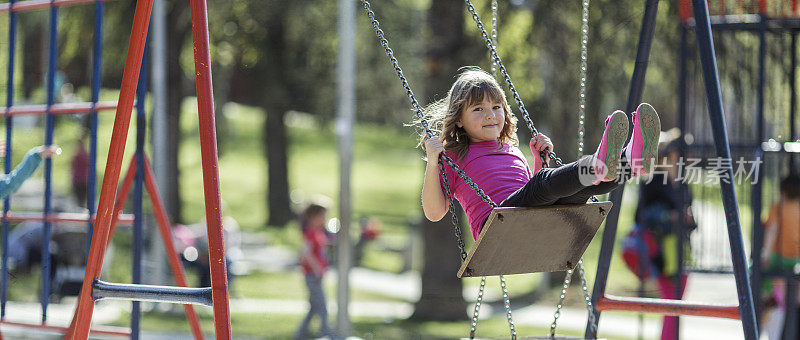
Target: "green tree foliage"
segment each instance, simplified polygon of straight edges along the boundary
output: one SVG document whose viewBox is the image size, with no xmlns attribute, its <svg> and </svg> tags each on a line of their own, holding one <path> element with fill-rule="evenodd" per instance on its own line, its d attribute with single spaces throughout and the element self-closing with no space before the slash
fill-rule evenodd
<svg viewBox="0 0 800 340">
<path fill-rule="evenodd" d="M 242 0 L 208 2 L 215 88 L 220 124 L 225 124 L 221 105 L 229 100 L 262 107 L 268 115 L 274 114 L 267 124 L 281 125 L 283 114 L 291 110 L 306 111 L 328 121 L 335 116 L 335 86 L 337 1 Z M 581 3 L 577 1 L 500 0 L 499 51 L 537 128 L 553 138 L 557 151 L 566 161 L 576 158 Z M 586 153 L 590 153 L 600 136 L 605 115 L 625 105 L 645 2 L 637 0 L 593 0 L 590 11 Z M 426 56 L 443 47 L 424 43 L 431 35 L 428 13 L 432 0 L 389 0 L 372 3 L 396 55 L 422 104 L 442 98 L 457 71 L 438 73 L 442 79 L 434 83 L 425 79 L 434 67 Z M 408 100 L 377 42 L 369 22 L 359 6 L 357 34 L 357 117 L 361 121 L 397 126 L 411 121 Z M 643 98 L 660 110 L 665 128 L 677 125 L 679 30 L 676 1 L 661 1 Z M 60 8 L 59 68 L 78 89 L 89 86 L 94 9 L 92 5 Z M 717 34 L 724 95 L 745 107 L 753 107 L 757 41 L 742 34 Z M 18 96 L 42 103 L 42 81 L 46 64 L 47 11 L 21 14 L 18 59 L 20 64 Z M 121 81 L 135 1 L 105 2 L 103 87 L 118 88 Z M 188 11 L 177 13 L 175 7 L 189 4 L 170 1 L 170 40 L 171 66 L 180 68 L 179 76 L 170 76 L 170 94 L 179 98 L 192 93 L 193 66 Z M 471 17 L 463 10 L 463 41 L 459 48 L 462 65 L 478 65 L 489 70 L 489 55 Z M 271 127 L 265 126 L 265 150 L 278 144 L 270 153 L 286 153 L 286 137 L 278 130 L 270 136 Z M 783 65 L 780 59 L 789 39 L 772 39 L 769 65 Z M 486 27 L 490 28 L 489 0 L 473 1 Z M 768 106 L 783 107 L 772 102 L 785 102 L 786 90 L 768 90 Z M 284 188 L 269 199 L 287 202 L 288 180 Z M 699 68 L 695 62 L 689 64 L 693 79 L 700 79 Z M 285 167 L 286 156 L 271 161 L 271 167 Z M 698 92 L 694 104 L 703 105 L 702 90 Z M 523 140 L 529 133 L 522 123 L 519 132 Z M 785 77 L 767 85 L 776 87 L 786 82 Z M 6 25 L 0 26 L 0 37 L 7 36 Z M 171 105 L 170 111 L 180 112 L 180 105 Z M 692 48 L 688 56 L 697 59 L 696 50 Z M 220 126 L 220 137 L 224 142 L 225 128 Z M 87 100 L 87 90 L 78 91 Z"/>
</svg>

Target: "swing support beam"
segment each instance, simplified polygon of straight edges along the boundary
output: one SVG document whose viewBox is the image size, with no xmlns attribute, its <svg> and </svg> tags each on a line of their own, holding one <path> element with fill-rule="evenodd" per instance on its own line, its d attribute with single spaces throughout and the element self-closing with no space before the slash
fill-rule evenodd
<svg viewBox="0 0 800 340">
<path fill-rule="evenodd" d="M 614 208 L 609 215 L 604 234 L 592 300 L 595 307 L 595 322 L 599 323 L 600 310 L 621 310 L 654 313 L 669 315 L 699 315 L 741 319 L 745 338 L 749 340 L 758 339 L 755 314 L 739 219 L 735 190 L 732 182 L 721 182 L 721 190 L 728 231 L 739 302 L 738 307 L 720 306 L 659 299 L 623 298 L 604 295 L 619 216 L 619 210 Z M 717 156 L 726 159 L 730 159 L 730 151 L 723 109 L 707 1 L 693 0 L 693 6 L 696 31 L 707 95 L 709 112 Z M 658 0 L 647 0 L 633 77 L 627 105 L 627 113 L 632 111 L 635 104 L 641 101 L 644 80 L 655 23 Z M 611 193 L 611 200 L 617 206 L 621 201 L 624 189 L 620 187 Z M 596 339 L 596 327 L 587 323 L 585 338 Z M 728 165 L 724 170 L 732 179 L 733 171 L 732 166 Z"/>
</svg>

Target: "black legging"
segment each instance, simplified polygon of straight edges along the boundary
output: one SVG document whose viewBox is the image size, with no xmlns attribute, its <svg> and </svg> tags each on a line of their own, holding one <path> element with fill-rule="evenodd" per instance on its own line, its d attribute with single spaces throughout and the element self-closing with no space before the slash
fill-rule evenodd
<svg viewBox="0 0 800 340">
<path fill-rule="evenodd" d="M 559 204 L 584 204 L 591 196 L 608 193 L 618 186 L 630 177 L 630 171 L 621 171 L 628 169 L 626 160 L 622 159 L 619 167 L 620 173 L 616 181 L 602 182 L 596 185 L 583 185 L 579 179 L 579 174 L 595 173 L 589 170 L 592 166 L 592 156 L 585 156 L 577 161 L 555 168 L 544 168 L 539 171 L 522 187 L 501 202 L 500 207 L 532 207 Z"/>
</svg>

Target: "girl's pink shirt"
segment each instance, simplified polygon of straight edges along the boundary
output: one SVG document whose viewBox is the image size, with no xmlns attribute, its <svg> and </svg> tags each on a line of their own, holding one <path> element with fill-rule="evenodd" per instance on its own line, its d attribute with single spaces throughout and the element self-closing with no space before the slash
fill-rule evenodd
<svg viewBox="0 0 800 340">
<path fill-rule="evenodd" d="M 520 188 L 524 186 L 541 167 L 540 162 L 535 163 L 534 171 L 531 170 L 523 154 L 517 147 L 494 141 L 470 143 L 468 153 L 463 159 L 459 160 L 455 154 L 447 153 L 464 172 L 471 178 L 473 182 L 489 196 L 497 205 Z M 492 211 L 492 207 L 481 199 L 475 191 L 461 178 L 456 173 L 450 166 L 445 164 L 445 171 L 447 179 L 454 196 L 464 209 L 467 216 L 473 239 L 477 239 L 484 221 Z M 442 193 L 446 194 L 442 183 Z"/>
</svg>

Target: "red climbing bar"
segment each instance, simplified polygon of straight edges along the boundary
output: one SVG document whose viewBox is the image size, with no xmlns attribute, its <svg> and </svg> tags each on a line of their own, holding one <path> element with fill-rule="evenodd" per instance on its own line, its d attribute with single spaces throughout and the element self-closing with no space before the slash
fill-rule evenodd
<svg viewBox="0 0 800 340">
<path fill-rule="evenodd" d="M 762 14 L 766 14 L 767 12 L 767 1 L 765 0 L 759 0 L 759 13 Z"/>
<path fill-rule="evenodd" d="M 28 0 L 26 1 L 22 1 L 16 2 L 13 6 L 13 12 L 20 12 L 51 8 L 51 0 Z M 62 6 L 79 4 L 90 3 L 94 3 L 96 0 L 53 0 L 52 4 L 57 7 Z M 10 7 L 10 3 L 0 4 L 0 13 L 9 11 Z M 104 2 L 109 0 L 99 0 Z"/>
<path fill-rule="evenodd" d="M 52 213 L 47 216 L 47 222 L 58 223 L 86 223 L 90 220 L 88 214 L 80 213 Z M 42 212 L 10 212 L 4 216 L 9 222 L 38 221 L 42 220 Z M 133 220 L 133 216 L 129 214 L 118 214 L 117 219 L 128 226 L 132 225 Z"/>
<path fill-rule="evenodd" d="M 92 104 L 91 102 L 83 102 L 79 103 L 69 103 L 55 104 L 50 107 L 50 114 L 87 114 L 91 112 Z M 28 115 L 43 115 L 46 113 L 47 105 L 16 105 L 8 108 L 2 115 L 5 116 Z M 95 110 L 99 112 L 102 111 L 114 110 L 117 106 L 117 102 L 111 101 L 99 102 L 95 105 Z"/>
<path fill-rule="evenodd" d="M 91 335 L 101 336 L 130 337 L 130 329 L 120 327 L 102 326 L 93 328 L 89 331 Z M 29 328 L 41 329 L 46 330 L 59 332 L 63 333 L 67 331 L 68 327 L 55 326 L 46 324 L 33 324 L 18 322 L 7 321 L 3 320 L 0 324 Z"/>
<path fill-rule="evenodd" d="M 163 203 L 157 189 L 153 172 L 147 157 L 145 155 L 144 159 L 145 183 L 151 202 L 154 213 L 168 257 L 174 278 L 178 286 L 184 287 L 188 287 L 183 267 L 181 263 L 174 244 L 169 220 Z M 196 340 L 204 339 L 198 316 L 191 304 L 184 304 L 184 308 L 193 334 Z"/>
<path fill-rule="evenodd" d="M 92 284 L 95 279 L 99 279 L 99 275 L 107 245 L 111 222 L 113 215 L 117 184 L 119 180 L 122 163 L 139 74 L 141 67 L 152 7 L 153 0 L 137 1 L 122 81 L 114 125 L 103 180 L 97 213 L 97 220 L 92 239 L 92 243 L 82 286 L 74 316 L 68 332 L 65 338 L 75 340 L 82 340 L 88 337 L 94 306 L 94 302 L 91 297 Z"/>
<path fill-rule="evenodd" d="M 721 318 L 740 319 L 738 306 L 731 306 L 700 304 L 678 300 L 643 298 L 621 297 L 606 295 L 600 297 L 597 302 L 596 308 L 600 311 L 629 311 L 643 313 L 650 313 L 673 316 L 684 316 L 682 315 L 717 317 Z"/>
<path fill-rule="evenodd" d="M 209 261 L 210 265 L 216 339 L 231 339 L 230 317 L 227 275 L 222 228 L 217 149 L 212 84 L 206 0 L 190 0 L 195 71 L 203 176 L 207 231 L 209 246 Z"/>
<path fill-rule="evenodd" d="M 128 169 L 124 180 L 118 192 L 116 203 L 114 207 L 114 216 L 111 222 L 108 234 L 108 243 L 110 243 L 113 237 L 117 225 L 119 221 L 118 217 L 121 213 L 125 204 L 135 177 L 136 157 L 133 157 L 130 165 Z"/>
</svg>

